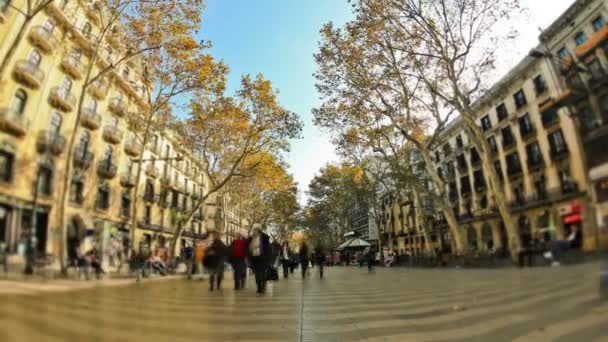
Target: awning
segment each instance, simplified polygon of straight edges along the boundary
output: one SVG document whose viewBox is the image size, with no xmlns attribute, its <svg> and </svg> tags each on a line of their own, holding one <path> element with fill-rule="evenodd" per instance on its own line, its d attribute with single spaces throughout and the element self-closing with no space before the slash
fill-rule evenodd
<svg viewBox="0 0 608 342">
<path fill-rule="evenodd" d="M 366 241 L 359 238 L 353 238 L 346 241 L 339 246 L 338 245 L 337 250 L 342 250 L 350 248 L 358 248 L 371 246 L 371 244 Z"/>
<path fill-rule="evenodd" d="M 567 216 L 566 215 L 563 219 L 563 222 L 566 224 L 571 224 L 578 223 L 582 221 L 582 217 L 581 215 L 577 213 L 578 214 L 574 214 Z"/>
</svg>

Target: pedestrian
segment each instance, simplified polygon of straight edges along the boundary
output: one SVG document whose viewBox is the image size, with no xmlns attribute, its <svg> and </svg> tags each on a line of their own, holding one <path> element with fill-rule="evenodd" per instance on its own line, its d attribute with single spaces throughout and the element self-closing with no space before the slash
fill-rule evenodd
<svg viewBox="0 0 608 342">
<path fill-rule="evenodd" d="M 237 233 L 236 238 L 231 244 L 230 248 L 231 258 L 231 262 L 233 270 L 234 276 L 234 289 L 237 290 L 243 289 L 245 285 L 246 275 L 246 262 L 245 262 L 247 251 L 247 243 L 241 233 Z"/>
<path fill-rule="evenodd" d="M 320 278 L 323 279 L 324 273 L 324 265 L 326 257 L 324 249 L 322 245 L 318 244 L 315 250 L 314 255 L 314 259 L 316 264 L 318 265 Z"/>
<path fill-rule="evenodd" d="M 248 242 L 248 248 L 249 256 L 255 277 L 257 290 L 256 293 L 261 295 L 265 293 L 266 289 L 267 273 L 270 265 L 271 253 L 270 239 L 268 235 L 263 232 L 260 225 L 256 224 L 253 229 L 253 233 Z"/>
<path fill-rule="evenodd" d="M 299 255 L 302 277 L 303 278 L 305 278 L 307 274 L 308 266 L 310 261 L 309 254 L 309 250 L 307 245 L 306 242 L 302 242 L 301 247 L 300 245 Z"/>
<path fill-rule="evenodd" d="M 283 241 L 280 252 L 280 260 L 283 270 L 284 279 L 288 279 L 290 264 L 291 266 L 290 253 L 289 246 L 287 241 Z"/>
<path fill-rule="evenodd" d="M 203 265 L 204 255 L 205 257 L 206 244 L 204 240 L 202 240 L 197 243 L 194 255 L 194 262 L 193 266 L 191 270 L 193 276 L 197 274 L 198 273 L 202 275 Z"/>
<path fill-rule="evenodd" d="M 373 268 L 375 260 L 375 256 L 376 254 L 373 247 L 369 246 L 364 250 L 363 257 L 363 259 L 367 261 L 368 271 L 369 273 L 373 272 Z"/>
<path fill-rule="evenodd" d="M 106 273 L 102 267 L 101 265 L 101 261 L 99 257 L 99 253 L 96 246 L 93 246 L 92 249 L 87 252 L 85 256 L 89 265 L 92 267 L 95 272 L 96 278 L 100 279 L 102 275 Z"/>
<path fill-rule="evenodd" d="M 219 232 L 211 232 L 211 242 L 205 253 L 204 262 L 206 268 L 207 268 L 210 275 L 209 280 L 209 291 L 214 291 L 214 284 L 218 290 L 221 290 L 221 283 L 223 278 L 224 266 L 226 259 L 226 247 L 222 240 Z"/>
</svg>

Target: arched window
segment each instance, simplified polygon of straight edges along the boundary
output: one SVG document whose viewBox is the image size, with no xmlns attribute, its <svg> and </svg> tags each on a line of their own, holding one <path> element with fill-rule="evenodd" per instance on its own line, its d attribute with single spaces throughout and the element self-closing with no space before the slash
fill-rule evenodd
<svg viewBox="0 0 608 342">
<path fill-rule="evenodd" d="M 104 153 L 104 161 L 108 162 L 109 164 L 112 160 L 113 156 L 113 150 L 112 146 L 108 145 L 107 144 Z"/>
<path fill-rule="evenodd" d="M 51 20 L 46 20 L 42 26 L 43 29 L 49 33 L 52 33 L 54 31 L 55 25 Z"/>
<path fill-rule="evenodd" d="M 59 113 L 55 112 L 51 115 L 51 119 L 49 127 L 49 132 L 54 135 L 56 135 L 60 133 L 62 122 L 62 117 Z"/>
<path fill-rule="evenodd" d="M 24 113 L 27 102 L 28 96 L 26 92 L 22 89 L 18 89 L 15 94 L 14 96 L 12 108 L 14 112 L 20 115 Z"/>
<path fill-rule="evenodd" d="M 83 26 L 81 31 L 82 33 L 85 37 L 89 38 L 91 33 L 92 28 L 90 23 L 88 22 L 86 22 Z"/>
<path fill-rule="evenodd" d="M 69 77 L 65 77 L 62 81 L 61 86 L 60 86 L 67 95 L 71 90 L 73 82 L 72 81 Z"/>
<path fill-rule="evenodd" d="M 89 132 L 85 130 L 81 133 L 79 145 L 79 150 L 83 153 L 87 152 L 88 150 L 90 140 L 90 136 Z"/>
<path fill-rule="evenodd" d="M 42 58 L 40 53 L 36 50 L 32 50 L 32 51 L 29 56 L 28 59 L 29 64 L 35 67 L 37 67 L 40 65 L 41 59 Z"/>
<path fill-rule="evenodd" d="M 96 112 L 97 106 L 97 102 L 96 100 L 91 98 L 89 101 L 89 108 L 92 112 Z"/>
</svg>

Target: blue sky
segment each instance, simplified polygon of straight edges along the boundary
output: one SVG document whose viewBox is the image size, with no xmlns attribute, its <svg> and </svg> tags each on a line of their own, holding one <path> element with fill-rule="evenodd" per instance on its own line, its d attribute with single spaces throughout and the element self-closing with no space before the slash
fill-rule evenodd
<svg viewBox="0 0 608 342">
<path fill-rule="evenodd" d="M 213 47 L 211 51 L 216 57 L 225 61 L 231 70 L 229 78 L 229 91 L 237 89 L 241 74 L 249 73 L 254 75 L 260 72 L 280 90 L 279 99 L 285 107 L 299 114 L 305 124 L 303 139 L 293 142 L 292 152 L 287 156 L 292 172 L 300 185 L 300 191 L 304 191 L 317 170 L 328 161 L 336 159 L 329 138 L 312 125 L 311 110 L 318 102 L 312 74 L 316 67 L 312 56 L 316 51 L 319 38 L 319 30 L 324 23 L 331 21 L 341 25 L 351 16 L 350 7 L 346 0 L 208 0 L 203 16 L 201 37 L 212 41 Z"/>
</svg>

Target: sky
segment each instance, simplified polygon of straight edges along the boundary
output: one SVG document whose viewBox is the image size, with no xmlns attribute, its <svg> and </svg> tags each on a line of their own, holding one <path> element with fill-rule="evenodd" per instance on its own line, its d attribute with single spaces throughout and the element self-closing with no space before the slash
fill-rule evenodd
<svg viewBox="0 0 608 342">
<path fill-rule="evenodd" d="M 216 58 L 224 60 L 231 70 L 228 82 L 228 91 L 232 92 L 238 87 L 241 75 L 262 73 L 280 92 L 277 99 L 287 108 L 299 114 L 304 123 L 303 138 L 292 142 L 292 148 L 286 159 L 290 166 L 290 170 L 299 184 L 301 202 L 305 200 L 305 192 L 310 181 L 321 167 L 327 163 L 338 159 L 330 142 L 329 136 L 313 125 L 311 109 L 321 103 L 314 87 L 314 74 L 316 67 L 313 56 L 318 47 L 319 31 L 323 24 L 330 21 L 337 25 L 342 25 L 352 17 L 350 4 L 345 0 L 207 0 L 200 34 L 201 38 L 212 41 L 212 52 Z M 517 22 L 519 37 L 503 49 L 498 65 L 497 76 L 503 75 L 522 58 L 537 44 L 538 28 L 549 26 L 574 0 L 520 0 L 525 11 Z"/>
</svg>

